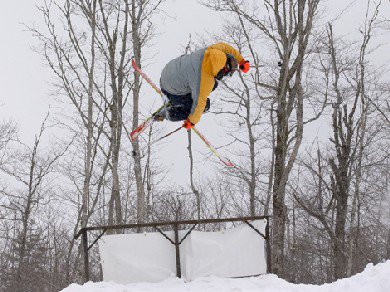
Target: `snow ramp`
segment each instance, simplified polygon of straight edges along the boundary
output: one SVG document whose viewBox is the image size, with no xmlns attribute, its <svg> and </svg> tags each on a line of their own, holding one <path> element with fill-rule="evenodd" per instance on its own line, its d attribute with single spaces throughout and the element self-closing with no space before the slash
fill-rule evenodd
<svg viewBox="0 0 390 292">
<path fill-rule="evenodd" d="M 376 265 L 368 264 L 363 272 L 357 274 L 349 278 L 342 279 L 329 284 L 317 285 L 293 284 L 279 278 L 275 275 L 271 274 L 248 278 L 235 279 L 212 277 L 208 277 L 200 278 L 190 282 L 184 282 L 184 280 L 176 278 L 171 278 L 159 283 L 135 283 L 124 285 L 118 284 L 111 282 L 101 282 L 97 283 L 89 282 L 81 286 L 76 284 L 72 284 L 68 287 L 62 290 L 62 292 L 133 292 L 137 291 L 160 292 L 177 292 L 181 291 L 204 292 L 218 291 L 229 292 L 244 292 L 248 291 L 275 292 L 390 292 L 390 260 Z"/>
</svg>

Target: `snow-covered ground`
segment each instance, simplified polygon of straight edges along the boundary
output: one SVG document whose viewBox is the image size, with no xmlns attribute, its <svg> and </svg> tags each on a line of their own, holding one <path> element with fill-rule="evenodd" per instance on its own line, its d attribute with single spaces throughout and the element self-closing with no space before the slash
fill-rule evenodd
<svg viewBox="0 0 390 292">
<path fill-rule="evenodd" d="M 180 279 L 174 278 L 166 280 L 160 283 L 142 283 L 123 285 L 105 282 L 95 283 L 90 282 L 82 285 L 72 284 L 61 292 L 127 292 L 140 291 L 157 292 L 167 291 L 171 292 L 182 291 L 205 292 L 213 291 L 234 292 L 254 291 L 269 292 L 368 292 L 390 292 L 390 260 L 376 265 L 369 264 L 364 271 L 350 278 L 342 279 L 330 284 L 318 285 L 291 284 L 271 274 L 257 277 L 241 279 L 228 279 L 212 277 L 202 278 L 186 283 Z"/>
</svg>

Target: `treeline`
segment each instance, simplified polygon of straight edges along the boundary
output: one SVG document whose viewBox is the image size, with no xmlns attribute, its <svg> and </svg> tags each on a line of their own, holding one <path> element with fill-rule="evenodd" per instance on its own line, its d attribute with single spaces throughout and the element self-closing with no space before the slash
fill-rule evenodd
<svg viewBox="0 0 390 292">
<path fill-rule="evenodd" d="M 158 145 L 152 143 L 160 135 L 159 130 L 154 128 L 132 143 L 127 134 L 138 125 L 150 111 L 140 104 L 140 94 L 144 84 L 131 67 L 132 57 L 141 67 L 149 61 L 150 46 L 157 32 L 153 19 L 164 11 L 164 1 L 130 0 L 64 0 L 48 2 L 38 9 L 47 27 L 29 27 L 30 32 L 40 40 L 39 50 L 53 74 L 52 86 L 59 109 L 47 115 L 31 146 L 18 139 L 18 131 L 14 122 L 3 122 L 0 127 L 0 291 L 58 291 L 71 283 L 83 281 L 82 246 L 74 237 L 80 228 L 91 225 L 134 223 L 168 220 L 261 215 L 272 215 L 272 272 L 289 281 L 299 283 L 322 283 L 353 275 L 363 269 L 367 263 L 376 263 L 390 258 L 389 138 L 390 118 L 388 64 L 376 64 L 374 56 L 382 41 L 378 36 L 388 36 L 389 30 L 380 12 L 384 8 L 380 1 L 366 1 L 364 18 L 356 20 L 356 37 L 342 35 L 335 27 L 343 21 L 343 14 L 332 20 L 326 18 L 324 0 L 265 1 L 209 0 L 202 4 L 228 19 L 220 34 L 189 43 L 186 52 L 211 43 L 222 41 L 232 44 L 252 63 L 250 73 L 232 78 L 218 88 L 218 97 L 213 98 L 212 111 L 223 119 L 228 147 L 238 167 L 224 170 L 215 164 L 216 171 L 200 175 L 191 148 L 191 132 L 188 133 L 189 181 L 186 187 L 165 180 L 166 167 L 159 157 Z M 101 280 L 101 273 L 97 250 L 91 249 L 92 279 Z"/>
</svg>

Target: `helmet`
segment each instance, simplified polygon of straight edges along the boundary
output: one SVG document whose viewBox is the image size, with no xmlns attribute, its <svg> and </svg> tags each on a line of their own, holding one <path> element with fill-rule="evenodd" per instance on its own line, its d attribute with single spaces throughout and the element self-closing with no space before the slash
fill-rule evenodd
<svg viewBox="0 0 390 292">
<path fill-rule="evenodd" d="M 229 54 L 226 54 L 227 60 L 225 65 L 218 73 L 216 77 L 219 81 L 220 80 L 227 75 L 232 76 L 234 73 L 238 68 L 238 62 L 233 55 Z"/>
</svg>

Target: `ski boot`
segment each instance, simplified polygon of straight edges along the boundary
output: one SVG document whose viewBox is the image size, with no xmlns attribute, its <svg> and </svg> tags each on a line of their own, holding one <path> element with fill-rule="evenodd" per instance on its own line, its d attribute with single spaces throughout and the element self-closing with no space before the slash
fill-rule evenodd
<svg viewBox="0 0 390 292">
<path fill-rule="evenodd" d="M 156 121 L 160 122 L 164 121 L 165 118 L 166 120 L 167 111 L 167 107 L 162 108 L 159 112 L 158 112 L 153 115 L 153 120 Z"/>
</svg>

